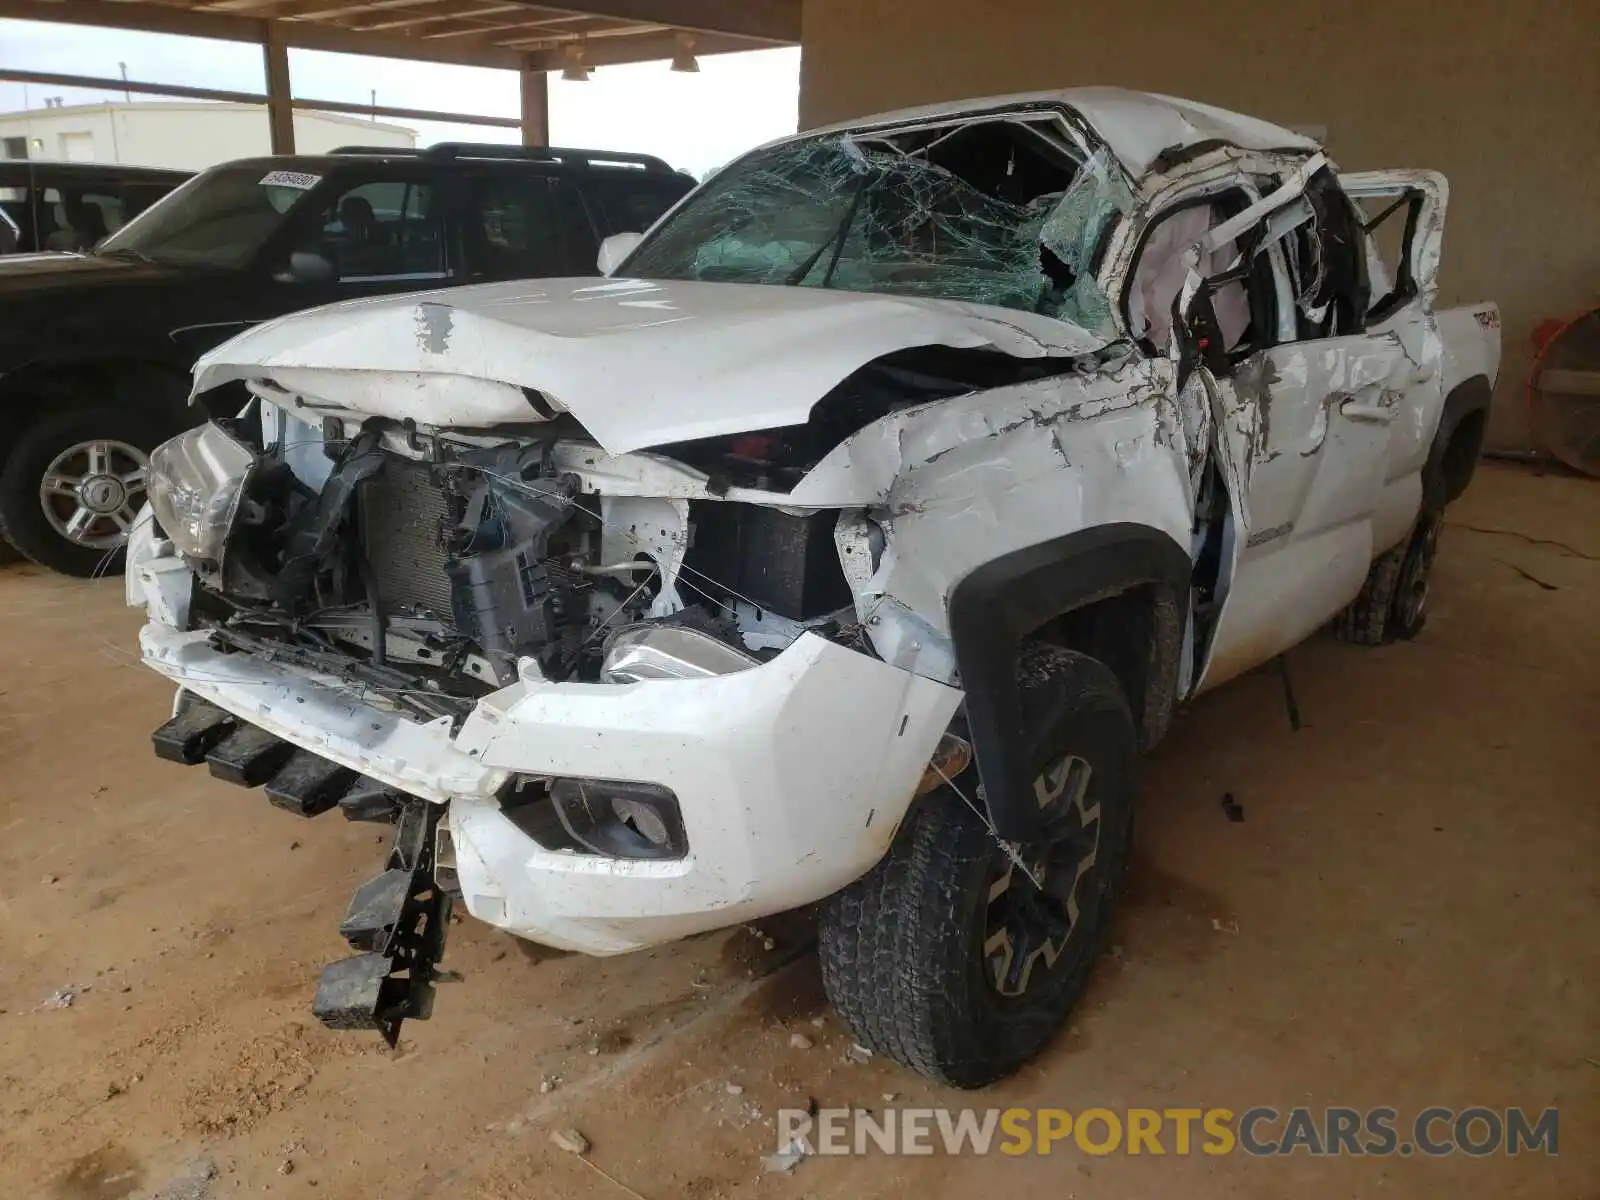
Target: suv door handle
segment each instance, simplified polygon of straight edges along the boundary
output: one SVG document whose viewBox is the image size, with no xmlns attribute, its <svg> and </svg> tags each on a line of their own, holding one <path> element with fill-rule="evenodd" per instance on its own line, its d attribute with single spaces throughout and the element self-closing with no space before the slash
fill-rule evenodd
<svg viewBox="0 0 1600 1200">
<path fill-rule="evenodd" d="M 1347 397 L 1340 405 L 1341 414 L 1355 421 L 1386 425 L 1391 424 L 1397 419 L 1397 407 L 1363 402 L 1354 397 Z"/>
</svg>

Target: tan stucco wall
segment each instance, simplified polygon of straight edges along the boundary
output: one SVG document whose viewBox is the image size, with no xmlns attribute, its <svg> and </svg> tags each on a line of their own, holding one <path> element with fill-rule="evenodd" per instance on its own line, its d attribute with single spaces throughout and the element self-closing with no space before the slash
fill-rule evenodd
<svg viewBox="0 0 1600 1200">
<path fill-rule="evenodd" d="M 1490 437 L 1493 444 L 1516 445 L 1526 438 L 1522 396 L 1531 330 L 1543 318 L 1581 311 L 1600 297 L 1600 35 L 1593 0 L 1471 0 L 1424 4 L 1409 0 L 1350 0 L 1338 5 L 1303 0 L 1213 0 L 1207 4 L 1078 2 L 1059 0 L 805 0 L 801 114 L 803 127 L 922 102 L 1087 84 L 1112 84 L 1191 97 L 1291 125 L 1325 127 L 1331 155 L 1346 170 L 1419 165 L 1445 171 L 1453 187 L 1442 278 L 1442 303 L 1494 298 L 1504 310 L 1505 358 Z"/>
</svg>

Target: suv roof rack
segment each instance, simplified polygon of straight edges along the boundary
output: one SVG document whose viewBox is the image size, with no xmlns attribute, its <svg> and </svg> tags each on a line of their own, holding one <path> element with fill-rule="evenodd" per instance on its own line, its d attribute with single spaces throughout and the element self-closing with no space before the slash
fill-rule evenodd
<svg viewBox="0 0 1600 1200">
<path fill-rule="evenodd" d="M 348 156 L 413 157 L 419 157 L 423 152 L 413 147 L 406 147 L 367 145 L 348 145 L 337 147 L 327 152 L 331 155 Z"/>
<path fill-rule="evenodd" d="M 673 169 L 665 160 L 653 155 L 626 152 L 546 146 L 525 146 L 491 143 L 443 142 L 423 149 L 356 145 L 338 147 L 330 153 L 337 155 L 361 155 L 415 157 L 434 159 L 493 159 L 550 162 L 582 168 L 616 165 L 642 168 L 651 173 L 672 173 Z"/>
</svg>

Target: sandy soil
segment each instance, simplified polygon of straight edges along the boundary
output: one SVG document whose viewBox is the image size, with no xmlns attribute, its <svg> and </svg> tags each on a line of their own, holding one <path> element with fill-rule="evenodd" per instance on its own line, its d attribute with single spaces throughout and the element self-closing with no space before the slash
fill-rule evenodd
<svg viewBox="0 0 1600 1200">
<path fill-rule="evenodd" d="M 1255 674 L 1199 702 L 1147 764 L 1134 873 L 1111 948 L 1071 1026 L 1043 1058 L 976 1104 L 1082 1107 L 1338 1104 L 1562 1106 L 1560 1157 L 1408 1159 L 1091 1158 L 1067 1147 L 1046 1158 L 808 1159 L 790 1176 L 762 1174 L 779 1106 L 970 1103 L 883 1063 L 847 1061 L 848 1038 L 822 999 L 805 913 L 619 960 L 591 960 L 540 950 L 466 920 L 453 928 L 447 964 L 464 978 L 441 989 L 433 1021 L 408 1023 L 398 1053 L 368 1036 L 328 1033 L 309 1016 L 316 971 L 344 951 L 335 931 L 352 887 L 379 867 L 387 832 L 330 816 L 301 822 L 250 793 L 152 758 L 148 736 L 167 714 L 168 690 L 131 657 L 138 616 L 121 608 L 118 584 L 66 581 L 25 566 L 0 571 L 0 1195 L 51 1200 L 210 1200 L 246 1192 L 309 1197 L 685 1197 L 971 1197 L 1002 1186 L 1014 1197 L 1100 1197 L 1599 1196 L 1600 1058 L 1596 781 L 1600 776 L 1600 488 L 1487 465 L 1446 529 L 1429 626 L 1417 643 L 1367 652 L 1318 639 L 1292 655 L 1305 729 L 1289 730 L 1276 674 Z M 593 1141 L 588 1163 L 551 1145 L 550 1130 L 573 1126 Z M 1224 815 L 1225 791 L 1244 809 L 1242 823 Z"/>
</svg>

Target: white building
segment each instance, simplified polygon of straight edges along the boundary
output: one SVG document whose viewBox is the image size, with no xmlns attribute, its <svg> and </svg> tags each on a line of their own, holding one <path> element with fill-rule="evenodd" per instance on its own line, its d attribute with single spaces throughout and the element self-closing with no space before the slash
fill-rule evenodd
<svg viewBox="0 0 1600 1200">
<path fill-rule="evenodd" d="M 234 103 L 188 102 L 125 102 L 32 109 L 0 115 L 0 157 L 84 161 L 196 170 L 227 160 L 271 154 L 268 120 L 264 106 Z M 415 146 L 417 135 L 411 128 L 352 116 L 301 110 L 294 114 L 295 144 L 298 153 L 313 154 L 352 144 L 407 148 Z"/>
</svg>

